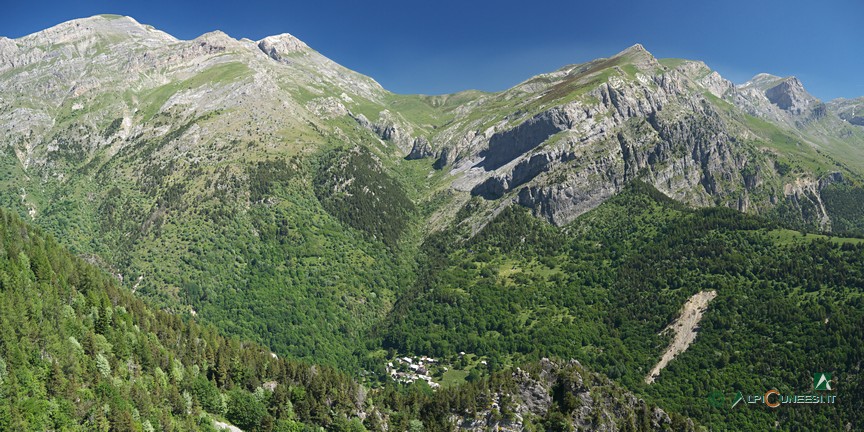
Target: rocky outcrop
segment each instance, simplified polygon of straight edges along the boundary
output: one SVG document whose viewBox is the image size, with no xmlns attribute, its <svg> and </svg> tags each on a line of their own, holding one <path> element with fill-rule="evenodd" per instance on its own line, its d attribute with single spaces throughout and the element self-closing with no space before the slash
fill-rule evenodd
<svg viewBox="0 0 864 432">
<path fill-rule="evenodd" d="M 340 100 L 334 97 L 328 97 L 326 98 L 320 98 L 310 101 L 305 105 L 306 109 L 323 119 L 329 119 L 344 116 L 349 114 L 348 109 L 344 106 Z"/>
<path fill-rule="evenodd" d="M 848 99 L 839 98 L 831 101 L 827 104 L 827 110 L 836 114 L 836 115 L 850 124 L 857 126 L 864 126 L 864 98 Z"/>
<path fill-rule="evenodd" d="M 15 60 L 18 55 L 18 45 L 13 41 L 4 37 L 0 37 L 0 71 L 6 70 L 15 66 Z"/>
<path fill-rule="evenodd" d="M 563 364 L 545 359 L 525 369 L 517 368 L 511 373 L 513 393 L 494 393 L 488 396 L 488 407 L 472 416 L 461 413 L 454 414 L 450 419 L 459 430 L 470 431 L 522 431 L 529 422 L 536 425 L 555 412 L 568 421 L 573 429 L 581 431 L 609 431 L 626 430 L 637 425 L 646 430 L 671 430 L 692 431 L 696 428 L 692 420 L 680 418 L 674 424 L 672 417 L 660 408 L 652 406 L 614 384 L 609 379 L 587 371 L 575 359 Z"/>
<path fill-rule="evenodd" d="M 431 155 L 431 150 L 427 139 L 419 140 L 411 136 L 413 131 L 388 110 L 384 110 L 379 113 L 379 118 L 375 123 L 371 122 L 362 114 L 353 117 L 361 127 L 368 129 L 374 133 L 383 140 L 393 142 L 404 154 L 408 152 L 408 158 L 418 159 L 418 156 L 426 154 Z M 426 150 L 424 151 L 424 141 Z"/>
<path fill-rule="evenodd" d="M 405 159 L 411 160 L 422 159 L 435 156 L 430 143 L 426 137 L 421 136 L 414 139 L 411 150 Z"/>
<path fill-rule="evenodd" d="M 690 61 L 688 60 L 674 68 L 675 72 L 682 74 L 702 87 L 718 98 L 723 98 L 735 90 L 734 84 L 730 81 L 724 78 L 718 73 L 710 69 L 704 62 L 698 61 Z"/>
<path fill-rule="evenodd" d="M 734 85 L 731 81 L 724 79 L 717 71 L 713 71 L 704 77 L 698 80 L 698 83 L 705 88 L 712 94 L 718 98 L 722 98 L 734 90 Z"/>
<path fill-rule="evenodd" d="M 798 79 L 793 77 L 784 80 L 780 83 L 766 90 L 765 95 L 771 103 L 775 104 L 781 109 L 794 114 L 799 115 L 803 114 L 810 110 L 817 102 L 811 95 L 804 90 L 803 86 Z"/>
<path fill-rule="evenodd" d="M 583 119 L 586 115 L 578 115 L 576 110 L 570 110 L 566 108 L 555 108 L 535 116 L 514 128 L 494 135 L 489 141 L 488 148 L 479 154 L 484 160 L 477 165 L 489 171 L 499 168 L 526 152 L 535 148 L 544 142 L 551 136 L 564 130 L 570 129 L 574 126 L 576 121 Z"/>
<path fill-rule="evenodd" d="M 288 33 L 284 33 L 279 35 L 269 36 L 259 41 L 257 45 L 259 49 L 271 58 L 277 61 L 286 61 L 290 54 L 301 52 L 308 50 L 308 45 Z"/>
<path fill-rule="evenodd" d="M 795 77 L 782 78 L 765 73 L 757 75 L 748 82 L 743 84 L 727 95 L 729 100 L 737 106 L 752 115 L 773 122 L 784 124 L 798 128 L 806 127 L 810 123 L 827 115 L 828 110 L 825 104 L 807 92 L 800 81 Z"/>
<path fill-rule="evenodd" d="M 822 199 L 822 190 L 832 184 L 844 182 L 843 176 L 840 172 L 835 172 L 817 179 L 809 177 L 799 177 L 792 182 L 784 184 L 783 193 L 787 201 L 804 214 L 805 221 L 813 221 L 817 222 L 820 228 L 826 230 L 830 230 L 831 226 L 831 221 L 830 216 Z"/>
<path fill-rule="evenodd" d="M 476 165 L 488 171 L 499 170 L 471 190 L 473 194 L 495 199 L 551 169 L 556 165 L 581 158 L 588 162 L 591 156 L 584 153 L 610 135 L 615 129 L 634 117 L 645 118 L 658 112 L 668 100 L 668 94 L 664 92 L 646 92 L 643 84 L 638 82 L 625 84 L 620 82 L 616 84 L 602 83 L 591 95 L 599 101 L 595 104 L 587 105 L 582 102 L 575 102 L 551 109 L 534 117 L 510 130 L 492 135 L 487 149 L 479 154 L 485 159 Z M 547 145 L 541 150 L 530 152 L 544 143 L 552 136 L 567 130 L 568 135 L 556 145 Z M 657 84 L 664 85 L 674 92 L 674 85 L 659 79 Z M 498 169 L 515 160 L 512 169 Z"/>
</svg>

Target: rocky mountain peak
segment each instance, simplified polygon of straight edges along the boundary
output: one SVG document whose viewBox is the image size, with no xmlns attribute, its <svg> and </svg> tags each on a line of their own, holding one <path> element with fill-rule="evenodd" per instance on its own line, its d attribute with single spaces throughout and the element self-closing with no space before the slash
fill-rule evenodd
<svg viewBox="0 0 864 432">
<path fill-rule="evenodd" d="M 763 91 L 775 85 L 784 79 L 780 77 L 775 75 L 764 73 L 759 73 L 752 78 L 748 81 L 740 85 L 739 88 L 743 89 L 754 88 Z"/>
<path fill-rule="evenodd" d="M 802 84 L 795 76 L 783 78 L 781 82 L 765 90 L 765 95 L 771 103 L 786 111 L 796 114 L 802 114 L 820 102 L 819 100 L 808 93 L 804 88 Z"/>
<path fill-rule="evenodd" d="M 172 36 L 149 26 L 141 24 L 131 17 L 115 15 L 97 15 L 91 17 L 71 20 L 41 31 L 23 37 L 17 40 L 25 46 L 38 46 L 68 44 L 104 37 L 109 35 L 120 36 L 141 40 L 149 40 L 163 42 L 173 42 L 178 40 Z"/>
<path fill-rule="evenodd" d="M 659 66 L 659 63 L 651 53 L 645 49 L 643 45 L 637 43 L 620 52 L 612 57 L 610 59 L 625 61 L 623 62 L 631 63 L 640 68 L 653 68 Z"/>
<path fill-rule="evenodd" d="M 650 53 L 646 50 L 642 44 L 637 43 L 622 51 L 618 54 L 615 56 L 619 56 L 632 53 L 645 53 L 650 55 Z"/>
<path fill-rule="evenodd" d="M 310 48 L 303 42 L 289 33 L 285 33 L 266 37 L 258 42 L 258 47 L 266 54 L 275 60 L 282 61 L 285 56 L 292 53 L 304 52 Z"/>
<path fill-rule="evenodd" d="M 222 31 L 217 30 L 202 34 L 193 40 L 193 44 L 203 48 L 209 53 L 223 52 L 232 48 L 239 48 L 243 43 L 233 38 Z"/>
</svg>

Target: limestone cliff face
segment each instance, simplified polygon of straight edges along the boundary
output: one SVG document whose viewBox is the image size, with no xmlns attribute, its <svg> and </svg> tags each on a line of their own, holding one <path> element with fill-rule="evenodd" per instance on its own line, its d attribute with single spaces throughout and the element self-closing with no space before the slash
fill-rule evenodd
<svg viewBox="0 0 864 432">
<path fill-rule="evenodd" d="M 804 90 L 803 86 L 797 78 L 791 77 L 770 88 L 765 91 L 765 95 L 771 103 L 775 104 L 781 109 L 800 115 L 812 108 L 812 106 L 819 102 Z"/>
<path fill-rule="evenodd" d="M 800 128 L 827 115 L 827 109 L 826 105 L 806 91 L 802 83 L 794 76 L 783 78 L 764 73 L 757 75 L 749 81 L 734 89 L 727 95 L 730 101 L 740 108 L 744 109 L 748 114 L 774 122 Z"/>
<path fill-rule="evenodd" d="M 525 82 L 491 100 L 481 100 L 473 109 L 473 119 L 487 106 L 496 107 L 508 100 L 512 111 L 491 111 L 485 121 L 460 122 L 460 117 L 412 152 L 410 158 L 437 157 L 436 167 L 452 170 L 454 188 L 494 201 L 507 199 L 532 209 L 534 213 L 558 225 L 566 224 L 615 194 L 632 179 L 646 181 L 673 198 L 695 206 L 721 205 L 752 213 L 771 213 L 778 206 L 791 207 L 805 224 L 830 228 L 830 216 L 818 198 L 821 187 L 807 193 L 786 193 L 799 177 L 813 178 L 816 185 L 824 178 L 839 175 L 838 166 L 817 149 L 807 150 L 823 157 L 829 173 L 787 172 L 772 140 L 801 140 L 795 145 L 817 148 L 825 137 L 842 135 L 830 129 L 813 139 L 809 128 L 833 121 L 825 104 L 806 92 L 798 79 L 761 74 L 742 86 L 736 86 L 700 62 L 685 61 L 670 67 L 663 66 L 639 45 L 614 57 L 566 68 Z M 770 122 L 755 129 L 748 115 Z M 566 91 L 575 91 L 578 97 L 568 96 Z"/>
<path fill-rule="evenodd" d="M 295 37 L 285 32 L 284 34 L 266 37 L 258 42 L 257 46 L 266 54 L 275 60 L 280 61 L 288 61 L 289 56 L 294 53 L 301 53 L 306 52 L 309 48 L 307 45 Z"/>
<path fill-rule="evenodd" d="M 740 172 L 749 164 L 763 168 L 765 160 L 755 160 L 730 132 L 731 128 L 705 98 L 688 90 L 693 84 L 682 71 L 671 70 L 633 80 L 611 79 L 588 93 L 588 98 L 553 107 L 530 118 L 512 128 L 491 134 L 483 150 L 478 152 L 479 161 L 473 165 L 474 183 L 459 183 L 458 187 L 470 186 L 471 193 L 489 199 L 499 199 L 514 191 L 516 201 L 556 224 L 565 224 L 617 193 L 629 180 L 641 178 L 673 197 L 695 205 L 714 205 L 718 198 L 744 210 L 749 209 L 748 190 L 761 187 L 753 180 L 747 182 Z M 732 89 L 719 79 L 708 79 L 710 86 L 721 95 Z M 466 141 L 477 139 L 477 134 L 466 136 Z"/>
<path fill-rule="evenodd" d="M 593 208 L 615 193 L 630 180 L 638 178 L 651 184 L 671 197 L 699 206 L 713 205 L 716 198 L 737 200 L 737 196 L 759 186 L 755 180 L 746 181 L 741 172 L 748 163 L 762 164 L 762 161 L 750 161 L 747 155 L 738 148 L 735 139 L 726 133 L 722 122 L 710 106 L 694 101 L 689 110 L 673 115 L 658 112 L 645 117 L 636 117 L 621 126 L 614 135 L 606 137 L 594 146 L 563 153 L 557 160 L 565 164 L 560 171 L 561 181 L 551 185 L 539 182 L 522 189 L 517 197 L 519 203 L 530 207 L 556 224 L 566 224 L 584 212 Z"/>
</svg>

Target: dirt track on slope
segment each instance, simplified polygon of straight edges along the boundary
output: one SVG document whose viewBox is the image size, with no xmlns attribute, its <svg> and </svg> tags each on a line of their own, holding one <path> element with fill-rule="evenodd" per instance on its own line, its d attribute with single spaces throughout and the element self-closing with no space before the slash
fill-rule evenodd
<svg viewBox="0 0 864 432">
<path fill-rule="evenodd" d="M 697 335 L 698 326 L 703 314 L 707 309 L 709 302 L 716 297 L 716 291 L 702 291 L 692 296 L 684 305 L 678 318 L 663 330 L 665 331 L 670 330 L 674 332 L 674 338 L 660 360 L 646 377 L 645 382 L 650 385 L 660 373 L 665 366 L 680 353 L 684 352 L 695 339 Z"/>
</svg>

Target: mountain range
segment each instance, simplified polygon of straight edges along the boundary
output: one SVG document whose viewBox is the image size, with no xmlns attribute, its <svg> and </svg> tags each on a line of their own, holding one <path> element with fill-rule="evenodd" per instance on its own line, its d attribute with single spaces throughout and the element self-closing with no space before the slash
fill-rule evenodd
<svg viewBox="0 0 864 432">
<path fill-rule="evenodd" d="M 127 17 L 105 15 L 70 21 L 18 39 L 0 39 L 0 205 L 111 278 L 113 308 L 139 297 L 157 313 L 214 326 L 222 334 L 253 341 L 283 358 L 332 367 L 335 379 L 379 395 L 369 410 L 357 394 L 323 418 L 310 409 L 290 424 L 350 427 L 444 427 L 448 420 L 478 430 L 495 425 L 520 431 L 525 426 L 618 430 L 710 427 L 761 430 L 776 421 L 855 428 L 860 422 L 860 339 L 850 331 L 861 322 L 861 237 L 864 233 L 864 99 L 820 101 L 796 78 L 760 74 L 737 86 L 700 61 L 656 58 L 638 44 L 612 56 L 538 75 L 500 93 L 469 91 L 437 96 L 392 94 L 372 79 L 342 67 L 289 34 L 240 41 L 218 31 L 184 41 Z M 697 404 L 710 390 L 679 376 L 684 370 L 718 386 L 764 392 L 763 385 L 802 388 L 808 371 L 794 368 L 795 359 L 830 345 L 807 365 L 834 369 L 851 397 L 832 411 L 725 413 Z M 499 386 L 483 408 L 434 415 L 395 396 L 386 365 L 403 356 L 431 355 L 450 366 L 429 382 L 459 390 L 475 370 L 485 377 L 483 391 Z M 670 337 L 663 331 L 692 294 L 717 290 L 698 339 L 654 383 L 641 383 Z M 202 391 L 229 394 L 235 385 L 251 392 L 276 375 L 259 370 L 228 382 L 213 364 L 184 352 L 180 368 L 205 370 Z M 82 351 L 116 365 L 136 357 L 102 347 Z M 776 371 L 766 372 L 768 354 L 746 355 L 766 343 L 784 354 Z M 757 311 L 787 324 L 786 330 L 773 330 L 758 323 Z M 540 388 L 537 402 L 525 391 L 507 401 L 515 386 Z M 111 420 L 144 429 L 141 407 L 137 418 Z M 727 381 L 745 371 L 764 371 L 764 377 Z M 213 412 L 192 390 L 188 404 Z M 77 327 L 97 326 L 100 310 Z M 72 296 L 73 318 L 87 313 Z M 248 427 L 266 431 L 263 414 Z M 615 390 L 595 400 L 594 386 Z M 79 406 L 80 418 L 103 420 Z M 147 424 L 172 424 L 154 414 Z M 23 428 L 48 429 L 47 423 L 30 423 Z M 24 223 L 8 215 L 6 224 L 17 227 Z M 285 413 L 271 407 L 271 423 Z M 242 418 L 226 408 L 214 414 Z M 10 357 L 8 338 L 0 359 Z"/>
</svg>

